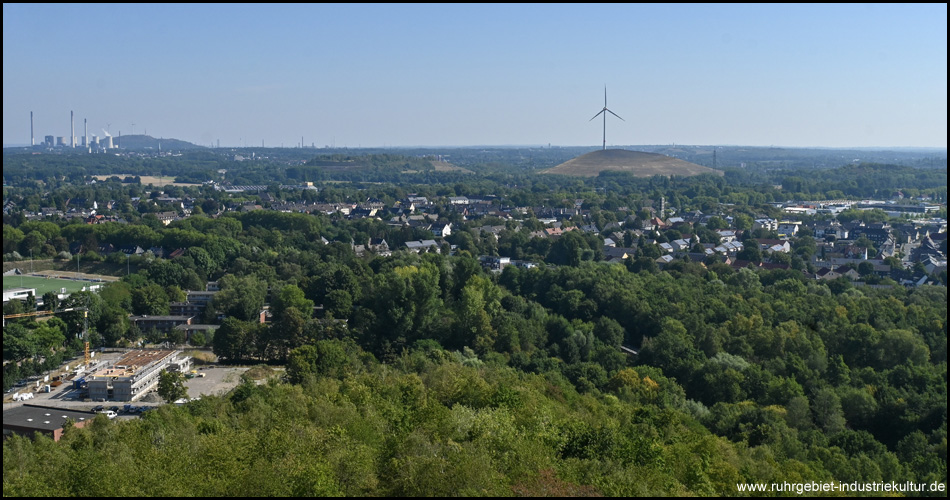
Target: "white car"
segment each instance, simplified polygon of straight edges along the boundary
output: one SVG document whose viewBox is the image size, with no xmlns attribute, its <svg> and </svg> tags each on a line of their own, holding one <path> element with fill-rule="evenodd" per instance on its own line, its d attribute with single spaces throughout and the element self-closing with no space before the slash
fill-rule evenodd
<svg viewBox="0 0 950 500">
<path fill-rule="evenodd" d="M 105 410 L 100 412 L 101 413 L 105 414 L 109 419 L 113 419 L 117 417 L 118 415 L 115 411 L 111 410 Z"/>
</svg>

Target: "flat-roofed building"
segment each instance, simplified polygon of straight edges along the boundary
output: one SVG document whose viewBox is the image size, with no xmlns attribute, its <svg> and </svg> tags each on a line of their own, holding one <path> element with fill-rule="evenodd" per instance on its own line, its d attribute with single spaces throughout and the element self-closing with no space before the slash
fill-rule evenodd
<svg viewBox="0 0 950 500">
<path fill-rule="evenodd" d="M 11 300 L 27 300 L 30 295 L 36 296 L 36 288 L 14 287 L 3 291 L 3 304 Z"/>
<path fill-rule="evenodd" d="M 201 315 L 203 313 L 204 307 L 200 305 L 187 302 L 169 302 L 169 311 L 171 316 L 180 316 L 190 318 Z M 175 328 L 182 325 L 180 324 L 175 326 Z"/>
<path fill-rule="evenodd" d="M 116 401 L 135 401 L 157 386 L 159 377 L 162 370 L 185 372 L 191 367 L 191 358 L 184 355 L 182 350 L 134 349 L 112 364 L 86 377 L 90 396 L 95 401 L 103 400 Z"/>
<path fill-rule="evenodd" d="M 436 252 L 440 252 L 440 248 L 438 243 L 434 240 L 421 240 L 417 241 L 408 241 L 404 243 L 407 249 L 416 253 L 419 253 L 427 251 L 431 248 L 434 248 Z"/>
<path fill-rule="evenodd" d="M 80 411 L 62 408 L 50 407 L 38 405 L 25 404 L 18 407 L 3 411 L 3 430 L 4 438 L 14 433 L 32 437 L 37 432 L 48 435 L 56 442 L 60 439 L 64 430 L 64 425 L 67 420 L 71 420 L 76 427 L 82 427 L 95 418 L 96 414 L 89 411 Z"/>
<path fill-rule="evenodd" d="M 195 332 L 200 332 L 204 335 L 206 340 L 210 340 L 213 336 L 215 332 L 221 325 L 203 324 L 190 324 L 188 325 L 180 325 L 175 327 L 175 330 L 180 330 L 185 332 L 185 337 L 188 342 L 191 342 L 192 336 Z"/>
<path fill-rule="evenodd" d="M 188 303 L 197 304 L 203 308 L 208 306 L 212 301 L 217 291 L 212 291 L 186 291 L 186 300 Z"/>
<path fill-rule="evenodd" d="M 187 325 L 192 324 L 194 315 L 158 315 L 154 316 L 150 315 L 143 315 L 141 316 L 131 316 L 129 319 L 140 328 L 143 332 L 151 328 L 155 328 L 160 331 L 167 333 L 177 326 L 182 325 Z M 176 302 L 176 311 L 180 310 L 179 309 Z"/>
</svg>

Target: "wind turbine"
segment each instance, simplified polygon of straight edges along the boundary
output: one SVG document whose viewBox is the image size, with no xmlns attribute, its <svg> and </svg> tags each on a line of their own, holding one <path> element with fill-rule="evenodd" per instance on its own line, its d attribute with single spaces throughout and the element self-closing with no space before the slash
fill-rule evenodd
<svg viewBox="0 0 950 500">
<path fill-rule="evenodd" d="M 602 114 L 603 114 L 604 118 L 603 129 L 603 149 L 606 150 L 606 113 L 609 113 L 624 121 L 621 117 L 607 108 L 607 99 L 606 86 L 605 89 L 605 101 L 604 108 L 598 113 L 588 121 L 591 121 Z"/>
</svg>

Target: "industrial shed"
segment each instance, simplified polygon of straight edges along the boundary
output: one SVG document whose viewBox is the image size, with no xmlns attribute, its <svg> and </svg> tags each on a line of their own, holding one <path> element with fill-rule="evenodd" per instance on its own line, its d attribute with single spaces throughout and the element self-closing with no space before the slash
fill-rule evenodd
<svg viewBox="0 0 950 500">
<path fill-rule="evenodd" d="M 47 435 L 55 441 L 60 439 L 64 430 L 64 425 L 67 420 L 72 420 L 76 427 L 82 427 L 95 418 L 96 414 L 89 411 L 81 411 L 37 405 L 24 404 L 22 406 L 3 411 L 3 432 L 4 438 L 15 433 L 31 437 L 37 432 Z"/>
</svg>

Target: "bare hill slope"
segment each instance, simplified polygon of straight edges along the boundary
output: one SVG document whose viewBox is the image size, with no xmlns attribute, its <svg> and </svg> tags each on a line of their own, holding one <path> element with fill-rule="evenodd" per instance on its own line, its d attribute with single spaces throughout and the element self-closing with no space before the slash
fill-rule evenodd
<svg viewBox="0 0 950 500">
<path fill-rule="evenodd" d="M 542 173 L 591 177 L 596 176 L 602 171 L 615 171 L 628 172 L 639 177 L 651 177 L 657 175 L 668 176 L 672 175 L 683 176 L 690 176 L 708 173 L 719 175 L 724 175 L 721 171 L 659 154 L 616 149 L 594 151 L 570 160 L 552 168 L 542 171 Z"/>
</svg>

